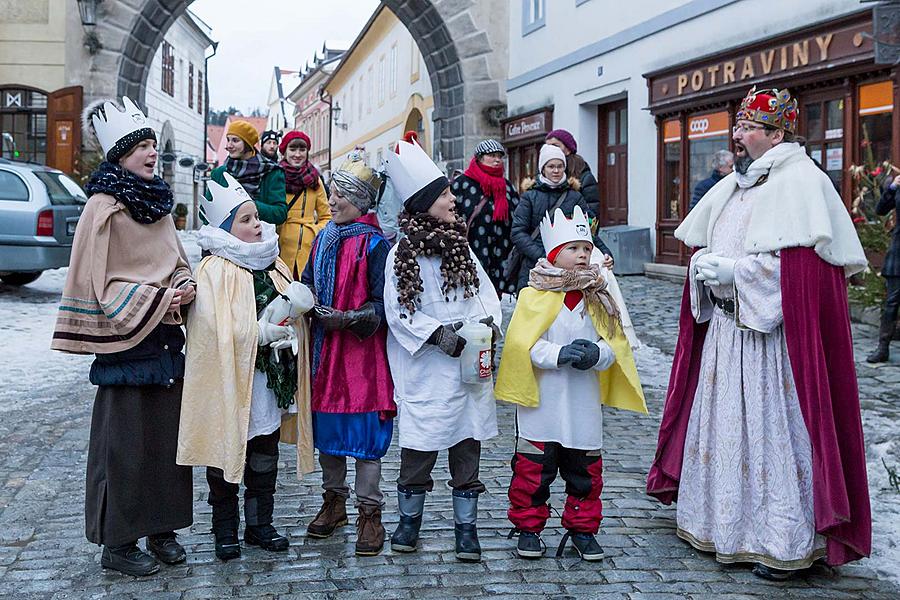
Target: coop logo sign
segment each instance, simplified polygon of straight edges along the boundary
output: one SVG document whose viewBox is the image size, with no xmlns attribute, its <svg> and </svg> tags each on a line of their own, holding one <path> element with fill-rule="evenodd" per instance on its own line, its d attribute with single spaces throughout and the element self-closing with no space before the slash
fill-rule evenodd
<svg viewBox="0 0 900 600">
<path fill-rule="evenodd" d="M 698 118 L 691 121 L 689 131 L 693 134 L 702 134 L 707 132 L 710 126 L 709 119 L 705 118 Z"/>
</svg>

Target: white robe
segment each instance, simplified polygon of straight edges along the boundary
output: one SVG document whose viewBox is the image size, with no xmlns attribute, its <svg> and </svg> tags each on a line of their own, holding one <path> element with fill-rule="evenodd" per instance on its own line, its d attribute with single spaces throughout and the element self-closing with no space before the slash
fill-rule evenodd
<svg viewBox="0 0 900 600">
<path fill-rule="evenodd" d="M 693 315 L 698 322 L 710 321 L 702 352 L 701 370 L 687 429 L 677 509 L 678 535 L 702 551 L 715 552 L 719 562 L 759 562 L 778 569 L 803 569 L 823 554 L 824 539 L 816 535 L 813 505 L 812 448 L 799 403 L 784 336 L 780 283 L 780 260 L 776 253 L 749 253 L 744 246 L 754 204 L 770 192 L 767 184 L 734 192 L 711 227 L 710 247 L 694 254 L 689 271 Z M 736 259 L 734 285 L 707 287 L 695 280 L 697 258 L 710 252 Z M 729 316 L 711 304 L 710 291 L 718 298 L 735 298 L 736 317 Z"/>
<path fill-rule="evenodd" d="M 529 441 L 556 442 L 567 448 L 589 450 L 601 449 L 603 444 L 601 398 L 599 382 L 595 372 L 608 369 L 615 361 L 615 354 L 607 343 L 598 335 L 590 317 L 584 310 L 584 299 L 571 311 L 563 304 L 556 319 L 531 349 L 531 360 L 536 369 L 540 398 L 539 406 L 532 408 L 518 406 L 517 411 L 518 437 Z M 585 339 L 595 342 L 600 351 L 600 357 L 593 369 L 582 371 L 567 365 L 557 367 L 560 349 L 576 339 Z"/>
<path fill-rule="evenodd" d="M 461 291 L 451 291 L 448 302 L 441 292 L 440 258 L 423 256 L 417 259 L 424 288 L 417 311 L 411 315 L 398 302 L 397 278 L 394 272 L 395 245 L 389 253 L 386 261 L 384 299 L 386 319 L 388 324 L 387 353 L 393 379 L 398 413 L 399 442 L 401 447 L 422 451 L 437 451 L 447 449 L 465 439 L 486 440 L 497 435 L 496 406 L 491 379 L 479 384 L 462 383 L 460 360 L 449 356 L 426 341 L 439 326 L 460 322 L 476 322 L 490 315 L 499 328 L 502 321 L 501 305 L 491 281 L 473 253 L 480 284 L 479 295 L 465 300 Z"/>
</svg>

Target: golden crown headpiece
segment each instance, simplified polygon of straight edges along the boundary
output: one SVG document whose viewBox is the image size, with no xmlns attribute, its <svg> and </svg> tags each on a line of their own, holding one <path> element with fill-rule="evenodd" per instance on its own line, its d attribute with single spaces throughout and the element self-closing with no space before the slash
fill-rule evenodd
<svg viewBox="0 0 900 600">
<path fill-rule="evenodd" d="M 743 100 L 736 116 L 736 120 L 745 120 L 772 126 L 796 134 L 799 112 L 797 99 L 793 98 L 787 89 L 775 89 L 757 90 L 754 85 Z"/>
<path fill-rule="evenodd" d="M 370 201 L 374 201 L 382 184 L 382 180 L 378 173 L 368 166 L 359 154 L 354 152 L 350 154 L 338 170 L 333 173 L 332 180 L 345 193 L 359 197 L 367 197 Z"/>
</svg>

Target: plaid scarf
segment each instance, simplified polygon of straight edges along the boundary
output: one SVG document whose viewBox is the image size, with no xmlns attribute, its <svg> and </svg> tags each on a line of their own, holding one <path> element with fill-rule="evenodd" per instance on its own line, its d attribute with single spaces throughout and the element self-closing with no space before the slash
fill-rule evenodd
<svg viewBox="0 0 900 600">
<path fill-rule="evenodd" d="M 289 194 L 297 194 L 301 193 L 306 189 L 316 190 L 319 186 L 320 180 L 320 176 L 315 166 L 308 159 L 298 167 L 292 165 L 283 159 L 279 164 L 284 171 L 286 183 L 286 189 Z"/>
<path fill-rule="evenodd" d="M 332 307 L 334 298 L 335 277 L 337 272 L 337 257 L 342 242 L 347 239 L 362 235 L 382 234 L 379 229 L 368 224 L 356 221 L 338 226 L 334 221 L 329 221 L 316 238 L 313 254 L 313 281 L 318 304 L 327 307 Z M 315 318 L 312 322 L 313 344 L 313 377 L 317 372 L 325 333 L 324 329 Z"/>
<path fill-rule="evenodd" d="M 472 159 L 464 174 L 479 183 L 482 190 L 483 195 L 493 199 L 493 221 L 507 221 L 509 217 L 509 206 L 507 196 L 507 188 L 503 165 L 496 167 L 489 167 L 479 162 L 476 157 Z"/>
<path fill-rule="evenodd" d="M 254 200 L 258 199 L 259 188 L 263 179 L 271 172 L 279 168 L 276 163 L 262 156 L 256 152 L 250 159 L 236 159 L 229 157 L 226 158 L 224 164 L 226 171 L 234 177 Z"/>
<path fill-rule="evenodd" d="M 608 321 L 608 332 L 610 336 L 615 335 L 617 326 L 621 324 L 621 316 L 615 301 L 610 294 L 607 281 L 601 274 L 600 265 L 592 264 L 585 269 L 565 270 L 554 266 L 545 258 L 541 258 L 529 274 L 529 286 L 541 291 L 552 291 L 559 292 L 580 291 L 584 294 L 585 302 L 585 309 L 588 304 L 599 306 L 611 317 Z"/>
<path fill-rule="evenodd" d="M 112 196 L 127 208 L 131 217 L 138 223 L 147 224 L 155 223 L 170 213 L 173 207 L 174 200 L 172 190 L 165 181 L 156 175 L 150 182 L 143 179 L 117 164 L 104 160 L 92 174 L 85 188 L 89 195 L 104 193 Z"/>
</svg>

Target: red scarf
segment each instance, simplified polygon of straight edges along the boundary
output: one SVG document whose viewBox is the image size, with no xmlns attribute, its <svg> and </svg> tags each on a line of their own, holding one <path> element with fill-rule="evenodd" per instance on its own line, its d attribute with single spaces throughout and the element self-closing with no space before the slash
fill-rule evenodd
<svg viewBox="0 0 900 600">
<path fill-rule="evenodd" d="M 502 164 L 497 167 L 489 167 L 481 163 L 473 157 L 464 175 L 478 182 L 485 196 L 492 197 L 494 202 L 493 221 L 507 221 L 509 217 L 509 210 L 506 181 L 504 177 L 504 168 Z"/>
<path fill-rule="evenodd" d="M 293 166 L 285 160 L 281 160 L 280 165 L 284 171 L 287 192 L 291 194 L 298 194 L 303 192 L 303 190 L 308 188 L 314 190 L 318 188 L 319 184 L 319 173 L 313 164 L 308 159 L 298 167 Z"/>
</svg>

